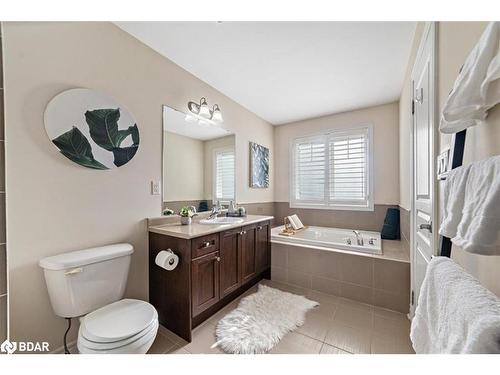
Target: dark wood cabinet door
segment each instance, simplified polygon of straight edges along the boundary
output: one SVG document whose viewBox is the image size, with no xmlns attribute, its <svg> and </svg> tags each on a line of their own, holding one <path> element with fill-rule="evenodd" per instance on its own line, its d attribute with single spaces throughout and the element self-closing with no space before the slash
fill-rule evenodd
<svg viewBox="0 0 500 375">
<path fill-rule="evenodd" d="M 241 285 L 241 253 L 239 243 L 239 239 L 241 228 L 226 231 L 221 233 L 220 234 L 220 298 L 224 297 L 240 287 Z"/>
<path fill-rule="evenodd" d="M 191 269 L 192 273 L 192 316 L 196 316 L 219 301 L 219 265 L 220 261 L 219 252 L 213 252 L 192 261 Z"/>
<path fill-rule="evenodd" d="M 241 264 L 242 272 L 242 284 L 248 281 L 252 278 L 257 274 L 256 263 L 256 225 L 251 225 L 242 228 L 241 237 L 241 248 L 242 266 Z"/>
<path fill-rule="evenodd" d="M 263 223 L 259 223 L 256 228 L 256 268 L 257 274 L 265 270 L 270 267 L 270 225 L 268 221 Z"/>
</svg>

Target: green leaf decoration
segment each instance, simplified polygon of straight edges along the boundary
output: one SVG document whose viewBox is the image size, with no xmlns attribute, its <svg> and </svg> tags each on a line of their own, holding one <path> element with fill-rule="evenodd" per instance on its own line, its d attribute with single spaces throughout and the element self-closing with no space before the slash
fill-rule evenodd
<svg viewBox="0 0 500 375">
<path fill-rule="evenodd" d="M 90 135 L 95 143 L 106 150 L 113 152 L 114 158 L 114 164 L 119 167 L 125 164 L 133 158 L 137 151 L 139 144 L 139 131 L 136 123 L 124 130 L 118 130 L 118 121 L 120 117 L 120 108 L 115 109 L 99 109 L 90 111 L 86 111 L 85 115 L 86 121 L 89 126 Z M 128 136 L 132 136 L 132 146 L 121 148 L 121 144 Z"/>
<path fill-rule="evenodd" d="M 126 130 L 118 130 L 118 121 L 120 117 L 120 111 L 118 107 L 117 109 L 99 109 L 91 111 L 86 111 L 85 114 L 86 121 L 89 126 L 90 134 L 95 143 L 108 151 L 112 151 L 116 148 L 119 148 L 123 140 L 132 133 L 133 126 Z M 135 127 L 138 133 L 136 125 Z"/>
<path fill-rule="evenodd" d="M 58 148 L 62 154 L 74 162 L 86 167 L 101 170 L 105 170 L 109 168 L 94 159 L 91 146 L 87 139 L 78 128 L 74 127 L 73 128 L 54 139 L 52 141 Z"/>
<path fill-rule="evenodd" d="M 118 167 L 119 167 L 125 164 L 132 159 L 135 155 L 137 151 L 138 147 L 138 145 L 133 145 L 133 146 L 121 148 L 116 148 L 112 150 L 112 151 L 114 155 L 114 164 Z"/>
<path fill-rule="evenodd" d="M 128 130 L 132 137 L 133 144 L 134 146 L 138 146 L 139 144 L 139 133 L 138 128 L 136 124 L 134 124 L 134 125 L 128 128 Z"/>
</svg>

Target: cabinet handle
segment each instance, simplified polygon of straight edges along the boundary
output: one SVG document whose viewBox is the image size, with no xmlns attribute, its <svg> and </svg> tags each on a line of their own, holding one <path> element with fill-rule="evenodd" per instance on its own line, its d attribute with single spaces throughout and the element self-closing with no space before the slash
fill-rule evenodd
<svg viewBox="0 0 500 375">
<path fill-rule="evenodd" d="M 220 262 L 221 258 L 218 256 L 217 258 L 216 256 L 216 261 L 219 262 Z"/>
<path fill-rule="evenodd" d="M 204 247 L 206 248 L 211 246 L 211 242 L 208 241 L 204 243 L 203 246 Z"/>
<path fill-rule="evenodd" d="M 243 235 L 247 233 L 246 231 L 242 231 L 238 233 L 241 235 Z"/>
<path fill-rule="evenodd" d="M 263 227 L 262 226 L 258 226 L 257 229 L 258 230 L 262 230 Z"/>
</svg>

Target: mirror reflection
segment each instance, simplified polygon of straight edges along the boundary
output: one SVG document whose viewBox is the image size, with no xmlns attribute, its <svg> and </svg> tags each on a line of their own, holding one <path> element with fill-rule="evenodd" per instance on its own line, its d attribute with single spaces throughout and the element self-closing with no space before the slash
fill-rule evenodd
<svg viewBox="0 0 500 375">
<path fill-rule="evenodd" d="M 197 212 L 209 211 L 218 203 L 227 206 L 231 201 L 235 201 L 235 136 L 219 125 L 204 122 L 164 105 L 163 110 L 163 182 L 163 214 L 177 214 L 183 206 L 194 206 Z"/>
</svg>

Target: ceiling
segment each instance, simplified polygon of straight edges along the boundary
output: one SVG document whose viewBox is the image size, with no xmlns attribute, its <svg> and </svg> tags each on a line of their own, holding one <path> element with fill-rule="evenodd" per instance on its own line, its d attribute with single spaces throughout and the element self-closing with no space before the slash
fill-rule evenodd
<svg viewBox="0 0 500 375">
<path fill-rule="evenodd" d="M 413 22 L 185 22 L 116 22 L 118 26 L 158 52 L 265 120 L 276 125 L 386 103 L 397 100 L 401 92 L 415 26 Z"/>
<path fill-rule="evenodd" d="M 196 122 L 186 122 L 186 114 L 166 106 L 164 106 L 163 115 L 163 127 L 164 131 L 168 131 L 174 133 L 187 137 L 203 141 L 210 140 L 230 135 L 228 131 L 221 126 L 203 126 Z"/>
</svg>

